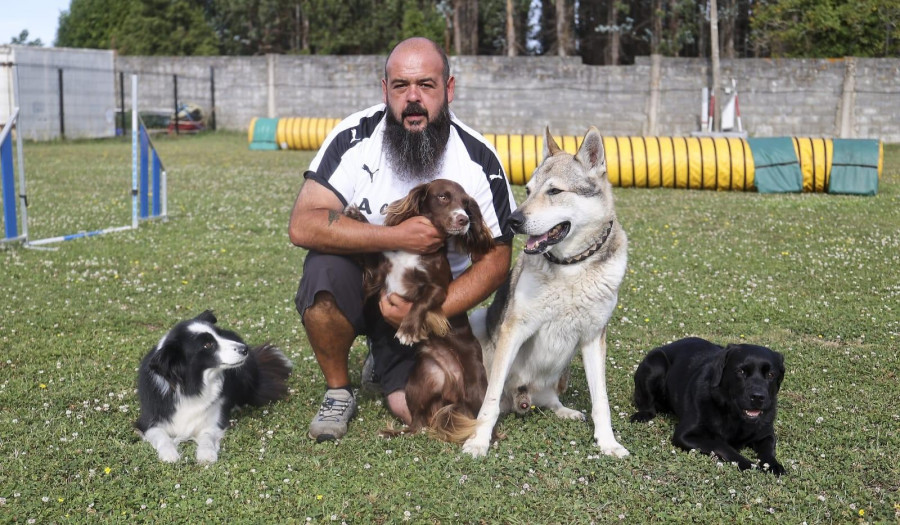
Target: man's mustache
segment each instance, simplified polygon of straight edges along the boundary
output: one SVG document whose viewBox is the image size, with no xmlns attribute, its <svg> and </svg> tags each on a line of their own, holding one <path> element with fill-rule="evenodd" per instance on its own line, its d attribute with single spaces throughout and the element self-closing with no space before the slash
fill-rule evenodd
<svg viewBox="0 0 900 525">
<path fill-rule="evenodd" d="M 428 117 L 428 113 L 426 109 L 420 104 L 415 102 L 411 102 L 406 106 L 401 114 L 401 118 L 405 118 L 411 116 L 423 116 Z"/>
</svg>

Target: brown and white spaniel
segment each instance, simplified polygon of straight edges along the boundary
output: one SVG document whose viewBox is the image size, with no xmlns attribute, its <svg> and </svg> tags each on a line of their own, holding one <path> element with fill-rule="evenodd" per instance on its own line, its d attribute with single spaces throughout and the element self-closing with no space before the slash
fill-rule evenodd
<svg viewBox="0 0 900 525">
<path fill-rule="evenodd" d="M 370 261 L 365 264 L 367 294 L 395 293 L 412 303 L 411 309 L 398 328 L 396 336 L 403 344 L 416 345 L 416 362 L 405 389 L 407 402 L 412 419 L 408 432 L 413 433 L 427 427 L 440 439 L 461 444 L 474 431 L 475 419 L 482 403 L 487 384 L 480 345 L 472 332 L 465 313 L 449 321 L 441 311 L 452 278 L 447 249 L 461 250 L 474 256 L 483 255 L 494 247 L 491 232 L 484 222 L 477 202 L 469 196 L 459 184 L 449 180 L 438 179 L 413 188 L 406 197 L 389 205 L 386 211 L 385 226 L 394 226 L 414 216 L 424 216 L 449 239 L 443 248 L 434 253 L 421 255 L 398 251 L 384 252 L 377 264 Z M 357 219 L 365 220 L 357 210 L 348 209 L 345 214 Z M 386 434 L 400 434 L 389 429 Z"/>
</svg>

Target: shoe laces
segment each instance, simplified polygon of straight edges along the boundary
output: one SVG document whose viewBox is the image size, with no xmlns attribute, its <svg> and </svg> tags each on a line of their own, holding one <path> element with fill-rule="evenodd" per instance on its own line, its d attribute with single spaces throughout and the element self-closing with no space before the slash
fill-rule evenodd
<svg viewBox="0 0 900 525">
<path fill-rule="evenodd" d="M 321 406 L 319 412 L 319 419 L 322 421 L 328 421 L 339 422 L 346 411 L 350 408 L 352 399 L 342 400 L 330 397 L 326 397 Z"/>
</svg>

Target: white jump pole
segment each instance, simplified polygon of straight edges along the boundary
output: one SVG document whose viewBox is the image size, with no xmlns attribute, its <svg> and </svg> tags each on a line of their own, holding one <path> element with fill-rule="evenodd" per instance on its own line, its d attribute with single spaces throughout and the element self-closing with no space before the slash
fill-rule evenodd
<svg viewBox="0 0 900 525">
<path fill-rule="evenodd" d="M 16 119 L 16 131 L 18 170 L 20 183 L 19 187 L 20 209 L 20 214 L 22 226 L 22 237 L 27 244 L 28 238 L 27 198 L 22 138 L 21 125 Z M 16 68 L 16 73 L 12 75 L 13 85 L 13 90 L 17 106 L 19 105 L 18 68 Z"/>
<path fill-rule="evenodd" d="M 138 143 L 139 125 L 138 104 L 137 102 L 138 98 L 137 75 L 133 74 L 131 78 L 132 82 L 132 93 L 131 97 L 132 109 L 132 208 L 132 229 L 137 229 L 139 224 L 138 213 Z"/>
</svg>

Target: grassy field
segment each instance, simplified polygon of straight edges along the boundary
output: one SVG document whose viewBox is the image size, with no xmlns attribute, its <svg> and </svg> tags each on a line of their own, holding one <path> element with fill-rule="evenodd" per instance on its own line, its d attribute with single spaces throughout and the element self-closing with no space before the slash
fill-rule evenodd
<svg viewBox="0 0 900 525">
<path fill-rule="evenodd" d="M 894 458 L 900 450 L 900 277 L 900 145 L 886 148 L 886 167 L 878 196 L 778 195 L 675 190 L 616 189 L 618 211 L 631 240 L 629 268 L 610 329 L 608 380 L 616 435 L 632 454 L 623 460 L 602 456 L 591 446 L 591 424 L 558 420 L 548 413 L 502 419 L 499 429 L 507 435 L 480 461 L 461 454 L 459 448 L 417 436 L 386 440 L 376 436 L 391 419 L 378 399 L 364 399 L 348 436 L 339 443 L 315 445 L 305 436 L 324 386 L 292 302 L 305 252 L 290 245 L 286 232 L 288 216 L 311 152 L 249 152 L 243 133 L 159 139 L 158 147 L 169 172 L 169 221 L 144 223 L 138 230 L 56 244 L 52 250 L 9 248 L 0 253 L 0 521 L 33 523 L 146 522 L 528 523 L 653 522 L 896 523 L 900 518 L 900 468 Z M 771 346 L 785 354 L 787 369 L 777 422 L 778 456 L 788 471 L 782 478 L 738 469 L 701 454 L 678 451 L 669 443 L 674 420 L 660 417 L 650 425 L 629 424 L 632 374 L 647 349 L 689 334 L 723 343 L 743 341 Z M 243 411 L 226 435 L 218 463 L 205 467 L 193 463 L 193 446 L 182 446 L 187 460 L 163 465 L 131 429 L 139 409 L 135 393 L 136 366 L 169 326 L 208 308 L 251 343 L 276 342 L 295 363 L 290 399 L 267 408 Z M 32 239 L 130 223 L 130 142 L 101 141 L 25 145 Z M 587 385 L 578 360 L 564 403 L 589 412 Z M 350 357 L 357 374 L 366 353 L 359 344 Z"/>
</svg>

